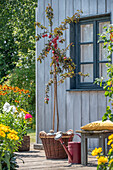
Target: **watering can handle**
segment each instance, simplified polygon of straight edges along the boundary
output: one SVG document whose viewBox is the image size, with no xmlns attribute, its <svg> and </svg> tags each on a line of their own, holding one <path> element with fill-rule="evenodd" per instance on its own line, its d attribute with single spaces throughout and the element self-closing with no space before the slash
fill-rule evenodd
<svg viewBox="0 0 113 170">
<path fill-rule="evenodd" d="M 78 134 L 73 134 L 79 136 L 80 138 L 82 137 Z"/>
<path fill-rule="evenodd" d="M 72 133 L 72 135 L 70 137 L 68 142 L 70 142 L 73 135 Z M 80 138 L 82 137 L 78 134 L 74 134 L 75 135 L 79 136 Z"/>
<path fill-rule="evenodd" d="M 69 134 L 70 134 L 70 138 L 69 138 L 68 142 L 70 142 L 73 135 L 73 130 L 71 129 L 66 132 Z"/>
</svg>

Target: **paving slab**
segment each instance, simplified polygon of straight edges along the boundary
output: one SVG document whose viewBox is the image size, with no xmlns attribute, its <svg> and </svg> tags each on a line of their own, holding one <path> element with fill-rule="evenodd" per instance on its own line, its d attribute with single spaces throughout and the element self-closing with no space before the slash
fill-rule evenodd
<svg viewBox="0 0 113 170">
<path fill-rule="evenodd" d="M 34 150 L 32 144 L 31 147 L 30 151 L 26 152 L 16 152 L 16 153 L 18 157 L 19 158 L 20 158 L 24 161 L 24 165 L 23 162 L 19 159 L 18 158 L 17 160 L 19 167 L 18 169 L 21 170 L 39 170 L 37 169 L 44 170 L 64 170 L 68 169 L 73 170 L 71 169 L 82 170 L 96 170 L 97 168 L 97 162 L 96 157 L 92 157 L 91 155 L 88 155 L 88 165 L 86 166 L 84 166 L 80 164 L 70 164 L 68 163 L 68 159 L 64 159 L 56 160 L 46 159 L 45 155 L 44 150 Z"/>
</svg>

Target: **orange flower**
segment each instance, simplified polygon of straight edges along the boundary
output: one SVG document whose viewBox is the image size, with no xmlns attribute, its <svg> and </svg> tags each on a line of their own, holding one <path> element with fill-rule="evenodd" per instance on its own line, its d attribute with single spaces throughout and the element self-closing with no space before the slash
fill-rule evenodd
<svg viewBox="0 0 113 170">
<path fill-rule="evenodd" d="M 30 95 L 27 96 L 30 97 Z"/>
<path fill-rule="evenodd" d="M 16 93 L 18 92 L 14 90 L 15 94 Z"/>
<path fill-rule="evenodd" d="M 113 33 L 111 33 L 110 35 L 110 39 L 113 43 Z"/>
<path fill-rule="evenodd" d="M 15 100 L 16 103 L 19 103 L 19 101 Z"/>
</svg>

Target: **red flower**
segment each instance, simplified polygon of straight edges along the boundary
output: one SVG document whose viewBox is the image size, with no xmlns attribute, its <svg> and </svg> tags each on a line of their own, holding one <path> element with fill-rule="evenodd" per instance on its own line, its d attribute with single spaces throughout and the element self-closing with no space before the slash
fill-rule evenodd
<svg viewBox="0 0 113 170">
<path fill-rule="evenodd" d="M 25 120 L 26 119 L 32 118 L 32 115 L 30 114 L 26 114 L 25 116 Z"/>
<path fill-rule="evenodd" d="M 57 36 L 56 39 L 57 41 L 59 38 L 59 36 Z"/>
<path fill-rule="evenodd" d="M 49 42 L 49 46 L 51 46 L 52 42 Z"/>
<path fill-rule="evenodd" d="M 113 33 L 111 33 L 110 35 L 110 39 L 113 43 Z"/>
<path fill-rule="evenodd" d="M 67 57 L 63 57 L 63 59 L 67 59 Z"/>
<path fill-rule="evenodd" d="M 49 98 L 44 97 L 46 98 L 43 99 L 49 101 Z"/>
<path fill-rule="evenodd" d="M 56 39 L 55 37 L 52 41 L 55 45 L 56 42 Z"/>
<path fill-rule="evenodd" d="M 52 48 L 48 48 L 47 51 L 50 51 L 51 49 Z"/>
<path fill-rule="evenodd" d="M 56 50 L 57 48 L 57 43 L 56 43 L 53 45 Z"/>
<path fill-rule="evenodd" d="M 49 35 L 45 34 L 45 38 L 46 37 Z"/>
<path fill-rule="evenodd" d="M 49 35 L 49 38 L 53 37 L 51 36 L 53 35 Z"/>
</svg>

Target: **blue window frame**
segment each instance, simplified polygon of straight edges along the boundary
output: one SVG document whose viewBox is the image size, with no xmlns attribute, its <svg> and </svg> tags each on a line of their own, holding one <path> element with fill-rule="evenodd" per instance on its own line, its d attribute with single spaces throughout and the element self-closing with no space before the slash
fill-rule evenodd
<svg viewBox="0 0 113 170">
<path fill-rule="evenodd" d="M 85 74 L 89 73 L 89 76 L 87 77 L 79 76 L 81 75 L 77 74 L 75 75 L 77 76 L 71 79 L 70 88 L 73 89 L 100 89 L 100 86 L 94 84 L 95 78 L 104 77 L 106 77 L 106 68 L 105 64 L 108 62 L 106 53 L 105 49 L 103 47 L 103 43 L 102 41 L 98 43 L 99 36 L 100 35 L 98 34 L 103 32 L 103 27 L 106 25 L 110 24 L 110 15 L 108 14 L 104 15 L 100 15 L 89 17 L 81 18 L 79 22 L 77 24 L 73 23 L 70 24 L 70 42 L 73 42 L 74 46 L 71 46 L 70 50 L 71 56 L 76 65 L 76 68 L 75 73 L 81 72 Z"/>
</svg>

